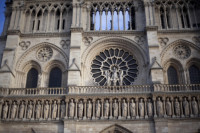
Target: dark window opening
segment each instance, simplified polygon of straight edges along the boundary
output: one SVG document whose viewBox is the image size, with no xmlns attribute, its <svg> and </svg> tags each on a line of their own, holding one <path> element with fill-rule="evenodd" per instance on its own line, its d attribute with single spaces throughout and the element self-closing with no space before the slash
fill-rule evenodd
<svg viewBox="0 0 200 133">
<path fill-rule="evenodd" d="M 40 28 L 40 20 L 38 20 L 38 25 L 37 30 L 41 29 Z"/>
<path fill-rule="evenodd" d="M 32 30 L 34 30 L 35 22 L 36 21 L 33 21 Z"/>
<path fill-rule="evenodd" d="M 27 75 L 26 88 L 36 88 L 37 87 L 38 79 L 38 72 L 35 68 L 31 68 L 33 69 L 30 69 Z"/>
<path fill-rule="evenodd" d="M 168 83 L 171 84 L 178 84 L 178 76 L 177 71 L 174 67 L 170 66 L 167 71 L 168 79 Z"/>
<path fill-rule="evenodd" d="M 49 86 L 50 87 L 61 87 L 62 75 L 62 71 L 57 67 L 56 67 L 52 69 L 50 73 Z"/>
<path fill-rule="evenodd" d="M 62 28 L 64 31 L 65 27 L 65 19 L 63 21 Z"/>
<path fill-rule="evenodd" d="M 60 25 L 60 20 L 58 18 L 57 25 L 57 29 L 58 31 L 60 26 L 59 23 Z"/>
<path fill-rule="evenodd" d="M 199 84 L 200 82 L 200 70 L 197 66 L 193 65 L 191 67 L 190 65 L 189 71 L 190 79 L 190 83 L 193 84 Z"/>
</svg>

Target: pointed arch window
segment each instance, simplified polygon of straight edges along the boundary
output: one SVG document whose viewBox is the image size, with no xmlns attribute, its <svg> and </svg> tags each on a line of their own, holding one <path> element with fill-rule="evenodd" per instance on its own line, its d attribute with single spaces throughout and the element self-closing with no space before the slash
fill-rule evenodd
<svg viewBox="0 0 200 133">
<path fill-rule="evenodd" d="M 177 70 L 172 66 L 170 66 L 167 71 L 168 79 L 168 83 L 171 84 L 178 84 L 178 77 Z"/>
<path fill-rule="evenodd" d="M 35 68 L 31 68 L 28 73 L 27 75 L 26 88 L 36 88 L 37 87 L 38 79 L 38 72 Z"/>
<path fill-rule="evenodd" d="M 200 70 L 196 65 L 192 65 L 191 67 L 190 65 L 189 71 L 190 79 L 190 83 L 193 84 L 199 84 L 200 82 Z"/>
<path fill-rule="evenodd" d="M 49 83 L 49 87 L 61 87 L 62 75 L 62 70 L 61 72 L 60 68 L 56 67 L 52 69 L 50 73 Z"/>
</svg>

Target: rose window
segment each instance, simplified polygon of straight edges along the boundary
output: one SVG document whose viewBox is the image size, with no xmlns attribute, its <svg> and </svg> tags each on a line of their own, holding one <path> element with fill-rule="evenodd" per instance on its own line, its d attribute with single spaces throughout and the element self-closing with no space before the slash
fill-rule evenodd
<svg viewBox="0 0 200 133">
<path fill-rule="evenodd" d="M 53 50 L 49 47 L 42 47 L 44 48 L 40 48 L 37 52 L 37 57 L 40 61 L 44 62 L 49 60 L 53 55 Z"/>
<path fill-rule="evenodd" d="M 189 47 L 184 45 L 178 45 L 174 47 L 174 52 L 175 56 L 181 59 L 185 59 L 189 57 L 191 53 L 191 51 Z"/>
<path fill-rule="evenodd" d="M 118 48 L 111 48 L 105 50 L 95 57 L 93 61 L 92 62 L 91 69 L 91 73 L 94 80 L 98 85 L 103 86 L 107 86 L 126 85 L 132 85 L 136 78 L 138 74 L 138 67 L 137 62 L 134 57 L 133 55 L 132 55 L 128 52 Z"/>
</svg>

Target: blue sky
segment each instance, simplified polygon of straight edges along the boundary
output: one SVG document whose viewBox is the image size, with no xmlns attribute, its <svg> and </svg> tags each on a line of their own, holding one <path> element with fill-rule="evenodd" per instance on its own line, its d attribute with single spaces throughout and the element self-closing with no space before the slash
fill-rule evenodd
<svg viewBox="0 0 200 133">
<path fill-rule="evenodd" d="M 0 35 L 2 33 L 3 29 L 4 22 L 5 18 L 4 16 L 5 6 L 5 1 L 7 0 L 0 0 Z"/>
</svg>

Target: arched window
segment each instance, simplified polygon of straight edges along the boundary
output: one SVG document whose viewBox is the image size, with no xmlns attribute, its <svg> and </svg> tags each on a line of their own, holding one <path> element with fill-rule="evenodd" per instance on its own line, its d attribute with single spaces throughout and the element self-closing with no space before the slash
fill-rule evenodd
<svg viewBox="0 0 200 133">
<path fill-rule="evenodd" d="M 31 68 L 33 69 L 30 69 L 27 75 L 26 88 L 36 88 L 37 87 L 38 79 L 38 72 L 35 68 Z"/>
<path fill-rule="evenodd" d="M 61 87 L 62 75 L 62 71 L 57 67 L 56 67 L 52 69 L 50 73 L 49 83 L 49 87 Z"/>
<path fill-rule="evenodd" d="M 193 84 L 199 84 L 200 82 L 200 70 L 197 66 L 193 65 L 191 67 L 190 65 L 189 71 L 190 79 L 190 83 Z"/>
<path fill-rule="evenodd" d="M 178 84 L 178 79 L 177 70 L 172 66 L 170 66 L 167 71 L 168 79 L 168 83 L 171 84 Z"/>
</svg>

